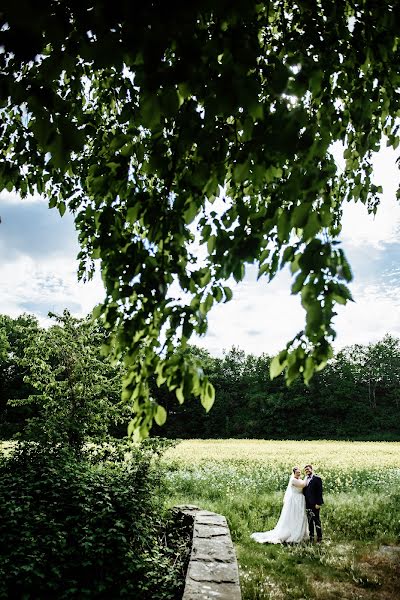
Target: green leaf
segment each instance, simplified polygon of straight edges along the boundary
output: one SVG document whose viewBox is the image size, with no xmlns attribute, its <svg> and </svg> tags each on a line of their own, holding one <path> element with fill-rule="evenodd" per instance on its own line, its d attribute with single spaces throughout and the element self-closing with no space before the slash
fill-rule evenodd
<svg viewBox="0 0 400 600">
<path fill-rule="evenodd" d="M 186 209 L 184 212 L 184 218 L 185 222 L 187 225 L 191 223 L 194 219 L 196 216 L 198 212 L 198 208 L 195 202 L 191 201 L 187 206 L 186 204 Z"/>
<path fill-rule="evenodd" d="M 270 268 L 270 267 L 269 263 L 265 263 L 259 268 L 257 278 L 258 280 L 264 273 L 268 273 Z"/>
<path fill-rule="evenodd" d="M 183 101 L 190 97 L 191 94 L 190 89 L 187 82 L 183 82 L 178 85 L 178 91 L 180 98 L 180 103 L 183 103 Z"/>
<path fill-rule="evenodd" d="M 223 293 L 221 288 L 219 287 L 214 287 L 213 290 L 213 295 L 216 301 L 217 302 L 221 302 L 221 301 L 223 298 Z"/>
<path fill-rule="evenodd" d="M 307 223 L 311 209 L 311 203 L 302 203 L 294 209 L 291 217 L 291 221 L 292 225 L 296 228 L 303 228 L 306 223 Z"/>
<path fill-rule="evenodd" d="M 111 347 L 109 344 L 105 344 L 105 343 L 101 345 L 100 352 L 101 356 L 108 356 L 110 352 Z"/>
<path fill-rule="evenodd" d="M 246 162 L 236 165 L 233 172 L 233 177 L 236 182 L 239 183 L 243 181 L 248 177 L 249 173 L 249 166 L 247 160 Z"/>
<path fill-rule="evenodd" d="M 65 214 L 66 209 L 66 205 L 63 201 L 59 203 L 57 207 L 61 217 Z"/>
<path fill-rule="evenodd" d="M 286 365 L 286 357 L 282 356 L 282 353 L 278 354 L 280 355 L 275 356 L 271 362 L 270 367 L 270 378 L 273 379 L 280 375 L 284 369 Z"/>
<path fill-rule="evenodd" d="M 264 107 L 262 103 L 256 103 L 258 104 L 254 104 L 249 108 L 249 112 L 252 117 L 253 117 L 254 121 L 262 120 L 264 117 Z"/>
<path fill-rule="evenodd" d="M 129 402 L 132 396 L 132 391 L 128 389 L 124 389 L 122 392 L 121 397 L 121 401 L 123 402 Z"/>
<path fill-rule="evenodd" d="M 212 225 L 206 224 L 203 228 L 201 232 L 202 237 L 204 241 L 208 240 L 212 230 L 211 226 Z"/>
<path fill-rule="evenodd" d="M 299 264 L 299 260 L 301 256 L 299 253 L 295 255 L 290 265 L 290 270 L 292 274 L 293 274 L 299 270 L 300 268 Z M 291 293 L 295 293 L 297 292 L 293 292 L 293 288 Z"/>
<path fill-rule="evenodd" d="M 208 381 L 207 381 L 204 388 L 203 393 L 201 397 L 201 402 L 207 413 L 212 408 L 215 398 L 215 390 L 212 384 Z"/>
<path fill-rule="evenodd" d="M 212 202 L 215 200 L 215 196 L 218 190 L 218 181 L 215 175 L 213 175 L 213 176 L 209 178 L 207 182 L 203 188 L 203 192 L 206 197 Z"/>
<path fill-rule="evenodd" d="M 314 287 L 312 283 L 308 283 L 302 288 L 301 293 L 301 302 L 303 307 L 308 310 L 308 308 L 314 304 L 316 300 L 316 292 Z"/>
<path fill-rule="evenodd" d="M 310 381 L 314 373 L 315 366 L 312 357 L 308 356 L 306 359 L 305 364 L 303 375 L 305 383 L 308 384 Z"/>
<path fill-rule="evenodd" d="M 287 240 L 291 227 L 290 220 L 290 216 L 284 209 L 279 216 L 277 222 L 278 238 L 281 243 Z"/>
<path fill-rule="evenodd" d="M 292 283 L 291 292 L 293 294 L 297 294 L 302 288 L 307 277 L 307 273 L 300 272 L 297 276 L 293 284 Z"/>
<path fill-rule="evenodd" d="M 135 419 L 133 419 L 128 423 L 127 434 L 128 438 L 131 438 L 136 428 L 136 424 Z"/>
<path fill-rule="evenodd" d="M 323 312 L 321 307 L 318 302 L 314 302 L 311 304 L 307 305 L 307 314 L 306 318 L 307 324 L 307 332 L 310 328 L 311 332 L 313 332 L 318 330 L 323 321 Z"/>
<path fill-rule="evenodd" d="M 211 310 L 214 300 L 213 296 L 212 294 L 208 294 L 204 303 L 206 311 L 207 312 L 209 312 Z"/>
<path fill-rule="evenodd" d="M 307 241 L 313 238 L 318 232 L 321 228 L 321 224 L 318 218 L 317 213 L 313 212 L 309 216 L 306 224 L 303 230 L 303 240 Z"/>
<path fill-rule="evenodd" d="M 140 203 L 138 202 L 132 207 L 128 208 L 127 213 L 127 221 L 133 224 L 137 222 L 137 220 L 140 208 Z"/>
<path fill-rule="evenodd" d="M 184 338 L 189 339 L 191 336 L 194 328 L 192 323 L 186 318 L 183 323 L 182 330 L 182 334 Z"/>
<path fill-rule="evenodd" d="M 159 124 L 161 116 L 160 106 L 158 97 L 154 94 L 149 94 L 151 95 L 146 96 L 144 100 L 141 105 L 141 109 L 142 123 L 144 127 L 151 129 Z"/>
<path fill-rule="evenodd" d="M 211 278 L 211 272 L 210 268 L 206 267 L 205 267 L 200 270 L 199 271 L 200 276 L 199 281 L 200 286 L 204 287 L 210 282 Z"/>
<path fill-rule="evenodd" d="M 346 305 L 347 301 L 345 298 L 338 294 L 334 293 L 332 293 L 331 296 L 333 300 L 337 303 L 342 305 Z"/>
<path fill-rule="evenodd" d="M 103 305 L 101 304 L 97 304 L 92 311 L 92 318 L 95 320 L 97 320 L 101 315 L 103 311 Z"/>
<path fill-rule="evenodd" d="M 180 387 L 175 390 L 176 396 L 180 404 L 184 403 L 185 398 L 183 394 L 183 390 L 182 387 Z"/>
<path fill-rule="evenodd" d="M 217 239 L 215 235 L 211 235 L 208 240 L 207 242 L 207 246 L 208 252 L 210 255 L 212 254 L 215 248 L 216 240 Z"/>
<path fill-rule="evenodd" d="M 157 425 L 161 426 L 165 424 L 167 417 L 167 413 L 164 407 L 160 405 L 158 405 L 154 416 L 154 419 L 157 424 Z"/>
<path fill-rule="evenodd" d="M 224 285 L 223 289 L 225 296 L 225 302 L 227 302 L 231 300 L 233 296 L 232 290 L 228 287 L 225 287 Z"/>
<path fill-rule="evenodd" d="M 245 275 L 245 265 L 239 262 L 235 267 L 233 270 L 233 276 L 236 282 L 238 283 L 243 280 L 243 279 Z"/>
<path fill-rule="evenodd" d="M 269 257 L 270 253 L 270 248 L 269 250 L 268 248 L 263 250 L 259 258 L 259 263 L 261 264 Z"/>
</svg>

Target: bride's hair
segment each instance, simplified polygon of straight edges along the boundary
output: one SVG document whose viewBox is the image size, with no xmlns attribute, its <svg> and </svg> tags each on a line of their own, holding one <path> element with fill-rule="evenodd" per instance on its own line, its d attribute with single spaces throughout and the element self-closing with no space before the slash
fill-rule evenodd
<svg viewBox="0 0 400 600">
<path fill-rule="evenodd" d="M 297 466 L 295 466 L 294 468 L 293 466 L 292 472 L 294 473 L 298 470 L 299 470 L 301 469 Z"/>
</svg>

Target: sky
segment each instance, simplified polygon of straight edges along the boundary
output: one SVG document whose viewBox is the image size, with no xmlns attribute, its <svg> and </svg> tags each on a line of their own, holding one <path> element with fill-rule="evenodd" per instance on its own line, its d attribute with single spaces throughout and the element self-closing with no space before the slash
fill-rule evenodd
<svg viewBox="0 0 400 600">
<path fill-rule="evenodd" d="M 84 284 L 77 281 L 77 256 L 79 249 L 72 216 L 66 212 L 62 219 L 56 209 L 48 210 L 46 201 L 38 197 L 21 199 L 13 193 L 1 192 L 0 198 L 0 313 L 14 317 L 24 312 L 34 313 L 43 325 L 48 323 L 47 312 L 61 312 L 67 307 L 76 317 L 85 316 L 105 296 L 99 272 L 91 282 Z M 375 182 L 384 186 L 381 205 L 376 216 L 368 215 L 366 207 L 360 203 L 345 205 L 341 238 L 343 248 L 352 267 L 354 279 L 350 286 L 355 302 L 337 309 L 334 325 L 337 332 L 336 349 L 356 343 L 366 344 L 381 339 L 387 332 L 400 337 L 400 204 L 396 199 L 396 190 L 400 183 L 399 170 L 395 163 L 396 153 L 383 146 L 374 161 Z M 271 284 L 266 279 L 256 280 L 257 272 L 256 267 L 248 266 L 244 280 L 239 284 L 231 284 L 234 295 L 231 302 L 213 307 L 209 319 L 209 329 L 205 337 L 193 339 L 193 343 L 208 349 L 214 356 L 219 356 L 234 345 L 250 353 L 258 355 L 264 352 L 272 354 L 280 350 L 304 326 L 304 314 L 299 297 L 290 295 L 291 278 L 288 271 L 282 271 Z M 337 158 L 339 165 L 341 160 L 339 151 Z"/>
</svg>

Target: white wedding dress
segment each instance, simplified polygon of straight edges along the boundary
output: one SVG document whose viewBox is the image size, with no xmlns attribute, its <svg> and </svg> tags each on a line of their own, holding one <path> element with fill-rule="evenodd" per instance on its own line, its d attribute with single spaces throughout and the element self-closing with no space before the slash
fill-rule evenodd
<svg viewBox="0 0 400 600">
<path fill-rule="evenodd" d="M 278 521 L 274 529 L 269 531 L 253 533 L 251 536 L 256 542 L 277 544 L 285 542 L 294 543 L 299 543 L 309 539 L 309 531 L 305 503 L 305 498 L 302 492 L 306 482 L 300 479 L 296 479 L 292 474 L 284 497 L 283 507 Z"/>
</svg>

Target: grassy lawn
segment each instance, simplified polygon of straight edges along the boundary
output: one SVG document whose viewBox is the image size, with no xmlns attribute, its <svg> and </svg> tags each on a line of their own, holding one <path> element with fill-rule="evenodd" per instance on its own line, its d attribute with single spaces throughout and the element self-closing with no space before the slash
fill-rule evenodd
<svg viewBox="0 0 400 600">
<path fill-rule="evenodd" d="M 394 600 L 400 598 L 400 553 L 393 547 L 400 546 L 400 442 L 367 442 L 222 440 L 187 440 L 167 452 L 165 463 L 169 485 L 169 504 L 190 503 L 225 515 L 229 523 L 239 562 L 243 600 L 268 599 L 299 599 L 322 600 L 339 599 Z M 272 529 L 280 513 L 283 495 L 293 465 L 311 462 L 324 481 L 325 503 L 321 515 L 324 531 L 324 540 L 322 546 L 284 546 L 258 545 L 250 539 L 251 532 Z"/>
</svg>

